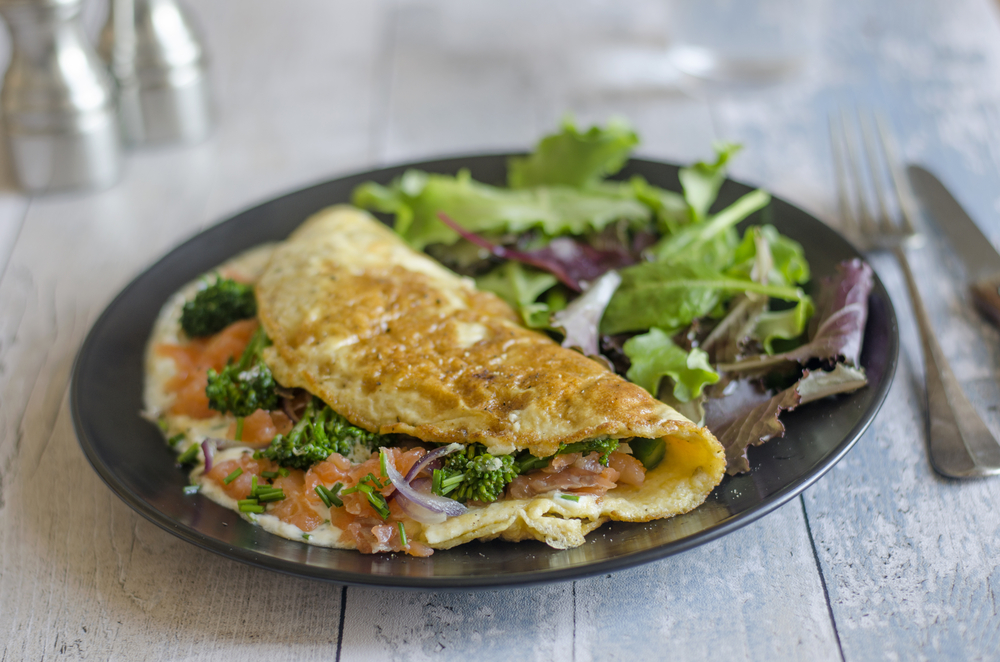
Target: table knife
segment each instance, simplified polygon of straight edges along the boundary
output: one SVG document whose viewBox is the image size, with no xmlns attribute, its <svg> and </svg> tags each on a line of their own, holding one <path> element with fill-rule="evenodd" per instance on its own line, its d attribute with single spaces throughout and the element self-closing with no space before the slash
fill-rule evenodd
<svg viewBox="0 0 1000 662">
<path fill-rule="evenodd" d="M 971 296 L 977 308 L 1000 328 L 1000 254 L 958 202 L 935 175 L 918 165 L 910 165 L 906 170 L 914 192 L 965 264 Z"/>
</svg>

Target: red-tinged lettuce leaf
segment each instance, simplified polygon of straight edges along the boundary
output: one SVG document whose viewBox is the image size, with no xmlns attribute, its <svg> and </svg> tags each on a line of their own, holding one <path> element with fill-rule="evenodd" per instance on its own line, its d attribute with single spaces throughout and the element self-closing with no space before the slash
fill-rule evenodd
<svg viewBox="0 0 1000 662">
<path fill-rule="evenodd" d="M 564 237 L 555 238 L 542 248 L 522 251 L 495 244 L 484 238 L 464 228 L 442 211 L 438 216 L 441 221 L 465 239 L 488 250 L 496 256 L 536 267 L 550 273 L 576 292 L 584 291 L 583 285 L 610 271 L 636 263 L 635 259 L 630 252 L 620 246 L 609 250 L 601 250 L 581 241 Z"/>
<path fill-rule="evenodd" d="M 873 271 L 866 262 L 856 258 L 836 265 L 837 275 L 823 279 L 817 302 L 817 314 L 814 320 L 807 349 L 799 348 L 790 353 L 792 357 L 801 362 L 809 358 L 833 359 L 839 357 L 852 366 L 858 366 L 868 312 L 868 298 L 873 286 Z"/>
<path fill-rule="evenodd" d="M 750 467 L 746 452 L 747 448 L 752 445 L 760 445 L 773 438 L 783 436 L 786 429 L 779 418 L 781 412 L 793 410 L 800 402 L 799 394 L 794 386 L 781 392 L 764 402 L 752 408 L 745 416 L 728 426 L 720 433 L 715 433 L 726 452 L 727 473 L 733 475 L 749 471 Z"/>
<path fill-rule="evenodd" d="M 812 359 L 831 361 L 842 360 L 852 366 L 858 366 L 868 312 L 868 298 L 873 286 L 873 273 L 870 266 L 862 260 L 856 258 L 836 265 L 837 275 L 822 280 L 817 313 L 813 319 L 813 329 L 809 342 L 789 352 L 767 356 L 760 356 L 732 363 L 719 364 L 718 368 L 726 372 L 737 373 L 759 372 L 785 361 L 804 363 Z"/>
<path fill-rule="evenodd" d="M 564 309 L 554 314 L 551 321 L 553 327 L 562 331 L 565 335 L 562 346 L 579 349 L 585 355 L 599 360 L 612 370 L 612 363 L 600 354 L 599 340 L 600 336 L 599 329 L 600 322 L 608 303 L 622 280 L 617 272 L 609 271 L 592 283 L 587 290 Z"/>
<path fill-rule="evenodd" d="M 805 371 L 801 379 L 792 386 L 771 397 L 766 393 L 755 389 L 751 382 L 745 380 L 739 383 L 736 393 L 725 398 L 709 401 L 706 405 L 706 425 L 715 434 L 726 451 L 727 473 L 732 475 L 749 471 L 749 463 L 746 452 L 748 447 L 760 445 L 773 438 L 784 436 L 785 428 L 779 417 L 782 411 L 790 411 L 801 405 L 833 395 L 853 391 L 865 385 L 867 381 L 863 370 L 839 362 L 832 371 Z"/>
<path fill-rule="evenodd" d="M 553 185 L 584 187 L 620 170 L 639 141 L 638 137 L 626 123 L 619 121 L 611 121 L 606 128 L 595 126 L 582 134 L 572 122 L 566 120 L 560 133 L 547 136 L 540 141 L 532 154 L 526 157 L 513 157 L 508 160 L 508 185 L 513 189 Z"/>
</svg>

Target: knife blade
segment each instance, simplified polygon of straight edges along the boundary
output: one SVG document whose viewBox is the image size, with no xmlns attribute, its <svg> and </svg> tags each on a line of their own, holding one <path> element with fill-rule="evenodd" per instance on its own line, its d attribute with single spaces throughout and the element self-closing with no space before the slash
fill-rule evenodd
<svg viewBox="0 0 1000 662">
<path fill-rule="evenodd" d="M 913 191 L 964 263 L 973 301 L 979 310 L 1000 328 L 1000 255 L 990 241 L 938 178 L 933 173 L 918 165 L 908 165 L 907 172 Z"/>
</svg>

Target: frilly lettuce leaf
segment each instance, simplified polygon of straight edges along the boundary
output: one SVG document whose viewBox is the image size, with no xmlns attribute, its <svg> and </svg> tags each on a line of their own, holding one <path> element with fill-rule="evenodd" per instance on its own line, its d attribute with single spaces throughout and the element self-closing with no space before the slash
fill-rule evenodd
<svg viewBox="0 0 1000 662">
<path fill-rule="evenodd" d="M 537 228 L 550 237 L 568 234 L 578 235 L 600 230 L 618 220 L 647 224 L 652 216 L 651 210 L 639 201 L 618 195 L 559 186 L 512 190 L 487 185 L 472 180 L 468 171 L 462 170 L 455 177 L 412 170 L 386 187 L 370 182 L 360 185 L 353 193 L 353 203 L 358 207 L 396 214 L 395 229 L 413 248 L 422 249 L 430 243 L 453 244 L 460 236 L 439 220 L 437 214 L 442 211 L 470 231 L 492 235 L 523 232 Z"/>
<path fill-rule="evenodd" d="M 658 328 L 651 328 L 648 333 L 632 337 L 624 343 L 623 350 L 632 363 L 626 375 L 629 380 L 641 386 L 655 396 L 659 391 L 661 378 L 668 377 L 673 381 L 673 396 L 682 402 L 688 402 L 701 395 L 704 385 L 717 383 L 720 377 L 711 367 L 707 353 L 697 347 L 688 352 L 676 345 L 666 332 Z"/>
<path fill-rule="evenodd" d="M 532 154 L 526 157 L 513 157 L 508 160 L 508 185 L 513 189 L 557 185 L 582 188 L 619 171 L 628 159 L 632 150 L 639 142 L 638 137 L 627 124 L 621 121 L 610 121 L 605 129 L 595 126 L 583 133 L 579 132 L 572 122 L 568 120 L 563 123 L 562 132 L 545 137 L 541 140 Z"/>
<path fill-rule="evenodd" d="M 534 268 L 525 266 L 518 262 L 509 261 L 476 279 L 478 289 L 492 292 L 498 295 L 519 312 L 526 325 L 531 328 L 543 328 L 548 326 L 549 311 L 546 303 L 536 302 L 539 296 L 556 284 L 559 280 L 551 274 Z"/>
</svg>

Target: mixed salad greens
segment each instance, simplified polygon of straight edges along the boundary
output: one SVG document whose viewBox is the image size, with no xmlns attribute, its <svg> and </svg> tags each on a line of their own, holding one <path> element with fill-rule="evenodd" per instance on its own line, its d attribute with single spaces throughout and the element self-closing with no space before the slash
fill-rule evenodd
<svg viewBox="0 0 1000 662">
<path fill-rule="evenodd" d="M 719 210 L 715 203 L 730 160 L 741 148 L 733 144 L 717 144 L 715 159 L 680 169 L 678 193 L 635 176 L 626 180 L 609 179 L 622 169 L 639 140 L 623 122 L 580 131 L 567 120 L 559 133 L 543 138 L 532 154 L 508 160 L 507 188 L 476 182 L 464 169 L 453 176 L 411 170 L 387 186 L 368 181 L 353 192 L 354 205 L 394 216 L 394 228 L 413 248 L 425 251 L 457 272 L 475 278 L 479 288 L 496 293 L 518 311 L 524 323 L 594 357 L 698 422 L 705 422 L 726 447 L 730 473 L 750 470 L 745 449 L 785 432 L 778 415 L 808 401 L 859 388 L 866 383 L 859 359 L 872 281 L 872 270 L 859 259 L 839 266 L 837 275 L 820 283 L 817 303 L 803 290 L 811 275 L 802 247 L 765 222 L 736 226 L 753 215 L 766 218 L 770 195 L 755 189 Z M 472 457 L 449 469 L 456 476 L 480 470 Z"/>
</svg>

